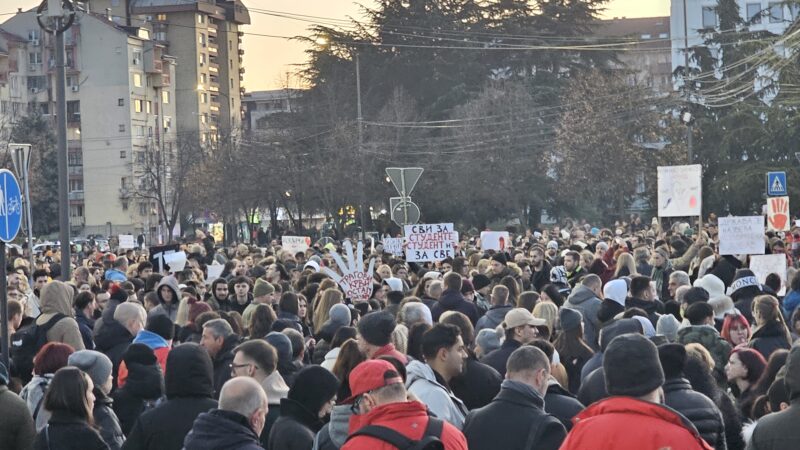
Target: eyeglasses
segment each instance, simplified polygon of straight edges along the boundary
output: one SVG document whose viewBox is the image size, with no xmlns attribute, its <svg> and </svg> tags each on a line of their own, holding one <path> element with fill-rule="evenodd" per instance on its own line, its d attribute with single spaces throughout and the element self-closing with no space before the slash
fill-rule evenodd
<svg viewBox="0 0 800 450">
<path fill-rule="evenodd" d="M 232 373 L 233 373 L 238 369 L 252 366 L 257 368 L 258 367 L 251 363 L 245 364 L 236 364 L 232 363 L 230 364 L 229 365 L 229 369 L 230 367 Z"/>
<path fill-rule="evenodd" d="M 363 400 L 364 396 L 364 395 L 369 394 L 373 391 L 368 391 L 364 393 L 355 398 L 354 402 L 353 403 L 350 408 L 351 412 L 356 415 L 360 415 L 360 406 Z"/>
</svg>

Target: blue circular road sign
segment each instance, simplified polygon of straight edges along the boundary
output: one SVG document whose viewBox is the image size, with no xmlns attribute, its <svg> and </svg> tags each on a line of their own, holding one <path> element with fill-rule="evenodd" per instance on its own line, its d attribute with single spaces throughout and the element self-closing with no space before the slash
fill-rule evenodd
<svg viewBox="0 0 800 450">
<path fill-rule="evenodd" d="M 20 186 L 16 178 L 13 173 L 6 169 L 0 169 L 0 240 L 7 242 L 12 241 L 17 235 L 21 226 L 22 216 L 22 199 Z"/>
</svg>

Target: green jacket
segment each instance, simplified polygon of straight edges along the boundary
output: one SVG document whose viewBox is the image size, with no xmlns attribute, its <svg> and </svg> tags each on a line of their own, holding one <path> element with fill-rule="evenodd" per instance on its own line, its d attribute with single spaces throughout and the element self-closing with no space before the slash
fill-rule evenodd
<svg viewBox="0 0 800 450">
<path fill-rule="evenodd" d="M 691 343 L 698 343 L 704 346 L 711 354 L 714 360 L 715 364 L 714 372 L 716 377 L 724 376 L 724 368 L 727 363 L 732 348 L 731 344 L 721 337 L 718 331 L 712 325 L 693 325 L 680 329 L 677 334 L 677 342 L 683 345 Z"/>
</svg>

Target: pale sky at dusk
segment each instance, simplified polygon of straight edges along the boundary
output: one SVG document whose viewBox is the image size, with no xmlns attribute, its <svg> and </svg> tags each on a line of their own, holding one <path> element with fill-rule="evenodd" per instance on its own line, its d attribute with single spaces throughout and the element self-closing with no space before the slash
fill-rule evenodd
<svg viewBox="0 0 800 450">
<path fill-rule="evenodd" d="M 286 72 L 293 72 L 297 64 L 305 63 L 304 45 L 298 42 L 255 36 L 244 36 L 245 57 L 244 62 L 246 69 L 244 84 L 247 90 L 258 90 L 280 88 L 286 84 Z M 342 19 L 359 13 L 358 3 L 368 4 L 368 0 L 243 0 L 246 6 L 259 9 Z M 665 16 L 669 15 L 670 0 L 611 0 L 604 17 L 634 17 Z M 303 35 L 310 23 L 301 21 L 264 15 L 251 11 L 252 24 L 244 29 L 245 32 L 260 33 L 283 36 L 292 36 Z M 1 0 L 0 13 L 12 12 L 21 7 L 27 9 L 36 5 L 40 2 L 28 0 Z M 0 21 L 5 21 L 10 16 L 0 16 Z M 296 82 L 289 82 L 295 88 Z"/>
</svg>

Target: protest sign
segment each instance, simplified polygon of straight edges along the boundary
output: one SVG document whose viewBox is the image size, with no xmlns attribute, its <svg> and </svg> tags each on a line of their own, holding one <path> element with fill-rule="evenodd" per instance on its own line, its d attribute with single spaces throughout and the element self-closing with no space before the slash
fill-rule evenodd
<svg viewBox="0 0 800 450">
<path fill-rule="evenodd" d="M 281 240 L 283 249 L 294 255 L 299 252 L 305 252 L 309 248 L 310 242 L 310 238 L 303 236 L 282 236 Z"/>
<path fill-rule="evenodd" d="M 133 235 L 125 235 L 121 234 L 118 236 L 119 244 L 119 249 L 135 249 L 136 245 L 135 239 Z"/>
<path fill-rule="evenodd" d="M 216 263 L 206 266 L 207 270 L 207 276 L 205 282 L 206 285 L 210 285 L 215 280 L 220 277 L 224 269 L 224 265 Z"/>
<path fill-rule="evenodd" d="M 767 229 L 770 231 L 789 231 L 790 229 L 791 223 L 789 211 L 789 196 L 784 196 L 782 197 L 775 197 L 767 199 Z"/>
<path fill-rule="evenodd" d="M 406 250 L 406 261 L 411 262 L 431 262 L 440 261 L 447 258 L 451 258 L 455 256 L 455 248 L 458 243 L 458 233 L 454 231 L 453 223 L 443 223 L 441 224 L 429 224 L 407 225 L 404 228 L 407 241 Z"/>
<path fill-rule="evenodd" d="M 179 252 L 168 253 L 163 256 L 164 262 L 168 267 L 170 273 L 174 274 L 183 270 L 185 266 L 187 261 L 187 257 L 186 253 L 182 251 L 177 251 Z"/>
<path fill-rule="evenodd" d="M 701 216 L 702 184 L 702 165 L 684 165 L 682 166 L 658 166 L 658 216 L 663 217 L 678 217 Z"/>
<path fill-rule="evenodd" d="M 348 297 L 355 303 L 359 303 L 368 301 L 372 294 L 373 272 L 375 259 L 370 259 L 368 270 L 364 271 L 363 254 L 363 242 L 358 241 L 357 252 L 354 256 L 352 244 L 350 241 L 345 241 L 343 245 L 347 259 L 346 263 L 337 252 L 331 251 L 332 256 L 336 262 L 339 268 L 341 275 L 327 267 L 322 268 L 322 271 L 338 283 Z"/>
<path fill-rule="evenodd" d="M 482 250 L 489 250 L 504 251 L 506 247 L 511 245 L 510 237 L 508 232 L 482 231 L 480 237 Z"/>
<path fill-rule="evenodd" d="M 778 293 L 779 297 L 785 295 L 786 289 L 787 262 L 785 254 L 772 254 L 768 255 L 755 255 L 750 257 L 750 268 L 756 276 L 759 283 L 764 284 L 768 275 L 775 272 L 781 279 L 781 289 Z"/>
<path fill-rule="evenodd" d="M 150 261 L 153 265 L 155 272 L 159 273 L 163 273 L 166 268 L 165 265 L 164 256 L 167 254 L 173 253 L 178 251 L 180 247 L 178 244 L 169 244 L 171 245 L 159 246 L 150 246 L 148 252 L 150 256 Z"/>
<path fill-rule="evenodd" d="M 395 256 L 402 256 L 404 251 L 403 248 L 404 238 L 400 237 L 401 238 L 386 238 L 382 239 L 383 248 L 385 253 L 391 254 Z"/>
<path fill-rule="evenodd" d="M 754 254 L 764 254 L 765 250 L 764 233 L 764 216 L 742 216 L 740 217 L 721 217 L 718 219 L 719 231 L 719 255 L 725 255 Z"/>
</svg>

